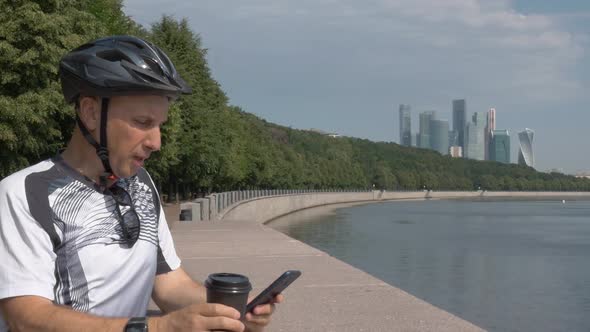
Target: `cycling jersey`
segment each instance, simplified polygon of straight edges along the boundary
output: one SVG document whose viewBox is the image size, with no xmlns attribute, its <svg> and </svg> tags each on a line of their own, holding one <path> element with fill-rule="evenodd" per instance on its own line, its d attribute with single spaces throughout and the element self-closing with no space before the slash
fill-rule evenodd
<svg viewBox="0 0 590 332">
<path fill-rule="evenodd" d="M 128 192 L 140 221 L 138 240 L 131 246 L 126 243 L 123 230 L 119 221 L 113 197 L 103 193 L 96 184 L 67 165 L 59 155 L 8 176 L 0 184 L 0 299 L 18 296 L 33 295 L 47 298 L 55 303 L 68 306 L 77 311 L 108 317 L 122 317 L 145 316 L 156 275 L 177 269 L 180 265 L 154 183 L 143 168 L 133 177 L 118 180 L 115 184 Z M 131 206 L 119 205 L 120 212 L 124 215 Z M 0 316 L 0 332 L 8 330 Z"/>
</svg>

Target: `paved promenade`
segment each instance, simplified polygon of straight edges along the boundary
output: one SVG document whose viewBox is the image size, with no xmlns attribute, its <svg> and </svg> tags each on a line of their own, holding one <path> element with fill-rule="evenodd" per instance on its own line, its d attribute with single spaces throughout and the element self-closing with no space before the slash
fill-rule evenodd
<svg viewBox="0 0 590 332">
<path fill-rule="evenodd" d="M 278 310 L 268 331 L 482 331 L 478 327 L 418 299 L 322 252 L 259 223 L 245 221 L 224 220 L 213 222 L 185 223 L 171 222 L 173 236 L 184 267 L 194 279 L 204 281 L 210 272 L 233 272 L 248 275 L 253 285 L 253 293 L 257 294 L 284 271 L 290 269 L 300 269 L 304 274 L 285 291 L 286 302 L 278 306 Z M 178 211 L 172 211 L 171 216 Z"/>
</svg>

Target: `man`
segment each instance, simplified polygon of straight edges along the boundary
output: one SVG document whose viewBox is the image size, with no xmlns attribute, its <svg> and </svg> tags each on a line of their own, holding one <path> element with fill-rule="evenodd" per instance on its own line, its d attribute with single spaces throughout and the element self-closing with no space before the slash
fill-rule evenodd
<svg viewBox="0 0 590 332">
<path fill-rule="evenodd" d="M 207 304 L 204 287 L 190 278 L 181 267 L 154 184 L 142 165 L 151 153 L 160 149 L 160 127 L 166 121 L 170 102 L 191 90 L 178 74 L 170 60 L 158 47 L 138 38 L 126 36 L 114 36 L 93 41 L 70 52 L 60 61 L 60 77 L 66 102 L 75 103 L 77 126 L 67 147 L 61 154 L 20 171 L 4 179 L 0 184 L 0 331 L 205 331 L 209 330 L 260 331 L 268 324 L 274 308 L 274 303 L 259 306 L 242 318 L 236 309 L 219 304 Z M 166 315 L 159 317 L 145 318 L 150 296 Z M 275 303 L 283 301 L 280 295 L 273 299 Z"/>
</svg>

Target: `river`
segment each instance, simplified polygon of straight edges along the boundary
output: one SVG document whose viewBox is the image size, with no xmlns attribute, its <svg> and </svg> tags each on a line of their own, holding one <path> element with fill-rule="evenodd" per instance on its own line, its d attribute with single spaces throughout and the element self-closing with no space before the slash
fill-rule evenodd
<svg viewBox="0 0 590 332">
<path fill-rule="evenodd" d="M 590 201 L 497 201 L 433 200 L 429 201 L 399 201 L 339 208 L 335 210 L 330 208 L 311 209 L 289 215 L 273 221 L 269 226 L 319 249 L 413 295 L 490 331 L 590 331 Z"/>
</svg>

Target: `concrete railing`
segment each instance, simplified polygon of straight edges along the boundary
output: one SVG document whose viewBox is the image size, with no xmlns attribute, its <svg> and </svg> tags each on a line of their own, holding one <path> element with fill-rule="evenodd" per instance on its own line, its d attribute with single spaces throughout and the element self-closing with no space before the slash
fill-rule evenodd
<svg viewBox="0 0 590 332">
<path fill-rule="evenodd" d="M 300 210 L 318 206 L 343 203 L 412 199 L 442 199 L 486 197 L 487 198 L 501 197 L 522 198 L 547 198 L 551 197 L 563 199 L 570 197 L 590 197 L 590 192 L 499 192 L 477 191 L 462 192 L 444 191 L 417 191 L 413 192 L 381 191 L 326 191 L 304 190 L 254 190 L 250 191 L 238 191 L 218 193 L 181 205 L 180 222 L 215 221 L 225 219 L 251 220 L 259 223 L 263 223 L 284 215 Z"/>
<path fill-rule="evenodd" d="M 277 189 L 273 190 L 251 190 L 216 193 L 194 200 L 194 201 L 181 204 L 181 210 L 179 218 L 180 222 L 201 221 L 212 221 L 224 219 L 227 212 L 244 203 L 264 199 L 280 197 L 292 197 L 297 196 L 310 197 L 310 195 L 324 194 L 328 193 L 335 194 L 340 194 L 345 193 L 350 194 L 371 193 L 367 191 L 360 190 L 356 191 L 332 190 L 332 191 L 284 189 Z"/>
</svg>

